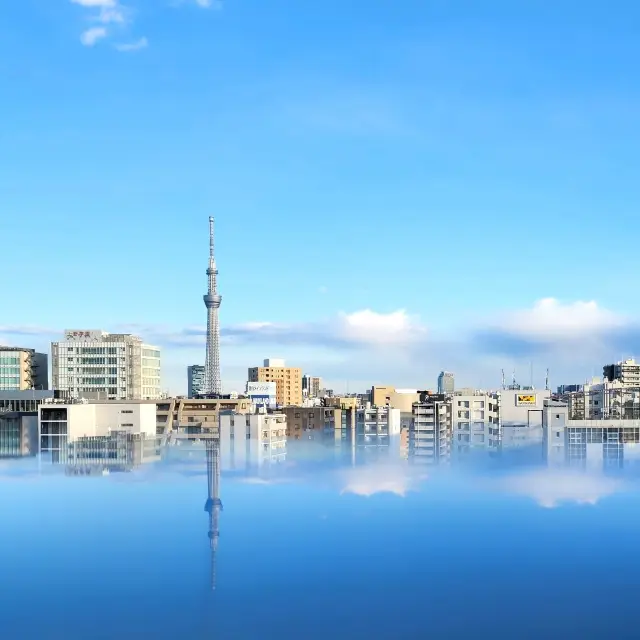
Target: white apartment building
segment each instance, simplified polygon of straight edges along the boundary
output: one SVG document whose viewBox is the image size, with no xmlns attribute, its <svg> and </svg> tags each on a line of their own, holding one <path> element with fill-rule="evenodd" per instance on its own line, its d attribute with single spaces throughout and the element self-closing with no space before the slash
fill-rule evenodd
<svg viewBox="0 0 640 640">
<path fill-rule="evenodd" d="M 434 394 L 422 393 L 420 402 L 412 404 L 412 421 L 409 429 L 408 440 L 408 457 L 410 462 L 420 464 L 439 464 L 450 461 L 452 428 L 451 415 L 451 402 L 444 394 Z"/>
<path fill-rule="evenodd" d="M 484 450 L 490 452 L 498 452 L 500 448 L 500 426 L 499 399 L 498 395 L 481 391 L 466 392 L 455 392 L 451 398 L 452 412 L 452 458 L 458 458 L 463 457 L 475 450 Z"/>
<path fill-rule="evenodd" d="M 551 394 L 550 390 L 522 389 L 507 389 L 498 391 L 501 434 L 501 447 L 503 451 L 510 449 L 517 449 L 534 445 L 541 444 L 543 435 L 542 431 L 543 411 L 545 402 L 550 399 Z"/>
<path fill-rule="evenodd" d="M 121 432 L 156 437 L 156 403 L 133 403 L 99 402 L 91 403 L 82 400 L 70 403 L 51 401 L 45 402 L 38 407 L 39 453 L 49 455 L 53 462 L 66 462 L 69 444 L 81 438 L 107 436 L 115 432 Z"/>
<path fill-rule="evenodd" d="M 356 432 L 365 436 L 396 436 L 400 434 L 401 418 L 401 414 L 400 409 L 395 409 L 388 406 L 373 406 L 368 402 L 365 407 L 359 408 L 355 410 Z"/>
<path fill-rule="evenodd" d="M 588 418 L 572 419 L 568 404 L 562 401 L 547 401 L 544 406 L 543 419 L 543 429 L 544 433 L 543 448 L 548 466 L 565 466 L 602 471 L 615 470 L 632 467 L 636 469 L 640 468 L 640 420 L 636 418 L 620 418 L 592 419 Z"/>
<path fill-rule="evenodd" d="M 129 400 L 156 399 L 161 397 L 160 374 L 160 351 L 158 347 L 146 344 L 139 337 L 129 334 L 112 334 L 97 330 L 65 330 L 65 340 L 52 343 L 52 380 L 54 389 L 68 391 L 71 398 L 84 398 L 102 400 Z"/>
<path fill-rule="evenodd" d="M 231 411 L 222 411 L 219 415 L 219 431 L 221 464 L 224 470 L 238 470 L 280 463 L 286 459 L 286 431 L 287 423 L 286 414 L 270 413 L 241 414 Z"/>
</svg>

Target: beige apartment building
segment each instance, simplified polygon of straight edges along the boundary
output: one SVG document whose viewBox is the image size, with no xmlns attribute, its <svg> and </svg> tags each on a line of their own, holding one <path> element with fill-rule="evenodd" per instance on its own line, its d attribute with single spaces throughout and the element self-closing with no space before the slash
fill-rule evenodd
<svg viewBox="0 0 640 640">
<path fill-rule="evenodd" d="M 346 410 L 351 409 L 356 410 L 360 405 L 360 398 L 353 396 L 331 396 L 323 399 L 324 406 L 329 407 L 334 407 Z"/>
<path fill-rule="evenodd" d="M 303 395 L 302 392 L 302 370 L 299 368 L 285 366 L 285 361 L 280 359 L 265 359 L 262 367 L 248 368 L 248 382 L 276 382 L 276 401 L 279 406 L 298 406 L 302 404 Z"/>
<path fill-rule="evenodd" d="M 286 436 L 293 439 L 300 439 L 303 433 L 308 430 L 339 429 L 352 425 L 355 421 L 355 411 L 344 411 L 339 408 L 333 407 L 312 407 L 290 406 L 282 409 L 282 413 L 286 416 Z"/>
<path fill-rule="evenodd" d="M 381 407 L 388 405 L 392 408 L 398 409 L 403 413 L 411 413 L 413 404 L 420 401 L 420 391 L 413 389 L 396 389 L 392 386 L 374 386 L 371 390 L 371 405 Z"/>
<path fill-rule="evenodd" d="M 190 428 L 216 432 L 218 431 L 220 413 L 230 411 L 241 414 L 252 413 L 252 402 L 249 398 L 227 399 L 200 399 L 172 398 L 156 402 L 157 433 L 164 433 L 176 429 Z"/>
</svg>

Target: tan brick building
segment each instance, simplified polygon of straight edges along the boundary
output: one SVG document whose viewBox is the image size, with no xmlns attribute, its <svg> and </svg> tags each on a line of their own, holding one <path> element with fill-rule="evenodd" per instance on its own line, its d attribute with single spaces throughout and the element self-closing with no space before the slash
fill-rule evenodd
<svg viewBox="0 0 640 640">
<path fill-rule="evenodd" d="M 276 400 L 277 404 L 283 407 L 301 405 L 303 396 L 302 393 L 302 369 L 293 367 L 286 367 L 284 360 L 265 359 L 262 367 L 254 367 L 248 369 L 248 382 L 276 382 Z"/>
</svg>

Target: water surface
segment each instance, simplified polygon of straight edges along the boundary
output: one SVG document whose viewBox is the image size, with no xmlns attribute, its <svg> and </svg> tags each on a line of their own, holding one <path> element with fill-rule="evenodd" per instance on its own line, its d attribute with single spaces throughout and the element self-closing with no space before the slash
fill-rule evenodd
<svg viewBox="0 0 640 640">
<path fill-rule="evenodd" d="M 171 451 L 159 462 L 125 473 L 94 477 L 70 477 L 57 469 L 32 460 L 0 463 L 1 550 L 1 637 L 50 639 L 209 638 L 470 638 L 637 638 L 638 555 L 640 499 L 633 476 L 548 467 L 528 455 L 486 464 L 425 468 L 394 456 L 344 456 L 300 444 L 278 468 L 227 469 L 223 461 L 217 490 L 222 504 L 217 523 L 217 549 L 212 550 L 210 515 L 206 508 L 211 487 L 204 450 Z"/>
</svg>

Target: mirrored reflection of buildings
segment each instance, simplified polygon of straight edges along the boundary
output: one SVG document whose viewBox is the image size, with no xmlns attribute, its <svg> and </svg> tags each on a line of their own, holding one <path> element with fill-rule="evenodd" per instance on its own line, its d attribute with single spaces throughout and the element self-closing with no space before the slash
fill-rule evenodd
<svg viewBox="0 0 640 640">
<path fill-rule="evenodd" d="M 493 456 L 499 455 L 501 443 L 500 414 L 500 395 L 496 393 L 480 391 L 469 389 L 461 389 L 453 394 L 451 398 L 452 410 L 452 442 L 451 449 L 452 459 L 456 462 L 464 462 L 466 458 L 477 454 Z"/>
<path fill-rule="evenodd" d="M 132 433 L 124 431 L 112 431 L 106 435 L 98 436 L 81 437 L 69 443 L 67 450 L 66 471 L 68 475 L 96 475 L 108 473 L 131 471 L 142 464 L 160 461 L 160 439 L 156 436 L 149 436 L 143 433 Z"/>
<path fill-rule="evenodd" d="M 0 414 L 0 458 L 15 458 L 33 456 L 37 455 L 38 447 L 38 422 L 37 413 L 13 412 L 4 412 Z"/>
<path fill-rule="evenodd" d="M 160 439 L 156 434 L 156 418 L 155 403 L 91 403 L 84 401 L 51 401 L 40 404 L 38 416 L 39 451 L 42 460 L 57 464 L 64 464 L 71 475 L 89 475 L 108 472 L 130 470 L 143 463 L 159 460 Z"/>
<path fill-rule="evenodd" d="M 208 514 L 209 518 L 208 534 L 210 550 L 210 588 L 215 591 L 217 584 L 217 558 L 218 544 L 220 535 L 219 520 L 223 507 L 220 495 L 220 474 L 221 470 L 220 455 L 220 447 L 219 443 L 212 439 L 206 441 L 205 449 L 206 453 L 208 495 L 205 505 L 205 510 Z"/>
<path fill-rule="evenodd" d="M 565 401 L 549 401 L 545 407 L 544 416 L 544 452 L 547 463 L 551 466 L 566 466 L 577 468 L 611 471 L 633 468 L 640 470 L 640 417 L 574 418 L 570 405 Z M 626 417 L 630 413 L 623 412 Z"/>
<path fill-rule="evenodd" d="M 267 414 L 268 413 L 243 414 L 230 411 L 219 414 L 219 446 L 223 469 L 247 470 L 280 464 L 286 460 L 287 452 L 287 439 L 286 435 L 287 423 L 286 415 L 281 413 Z"/>
<path fill-rule="evenodd" d="M 633 359 L 627 359 L 603 367 L 603 376 L 582 385 L 566 385 L 559 388 L 554 400 L 546 403 L 544 419 L 544 449 L 547 461 L 551 465 L 567 465 L 573 467 L 595 468 L 610 471 L 640 467 L 640 364 Z"/>
<path fill-rule="evenodd" d="M 0 391 L 0 456 L 9 458 L 35 456 L 39 451 L 38 420 L 38 408 L 42 403 L 53 399 L 59 393 L 47 390 L 29 389 L 31 390 L 8 390 Z"/>
<path fill-rule="evenodd" d="M 302 407 L 286 407 L 281 410 L 287 416 L 287 431 L 289 439 L 289 450 L 294 455 L 298 453 L 308 461 L 315 456 L 326 461 L 330 459 L 335 463 L 354 465 L 377 461 L 391 457 L 398 457 L 400 453 L 401 410 L 385 406 L 374 406 L 368 402 L 360 406 L 350 398 L 348 402 L 338 403 L 342 406 Z"/>
</svg>

